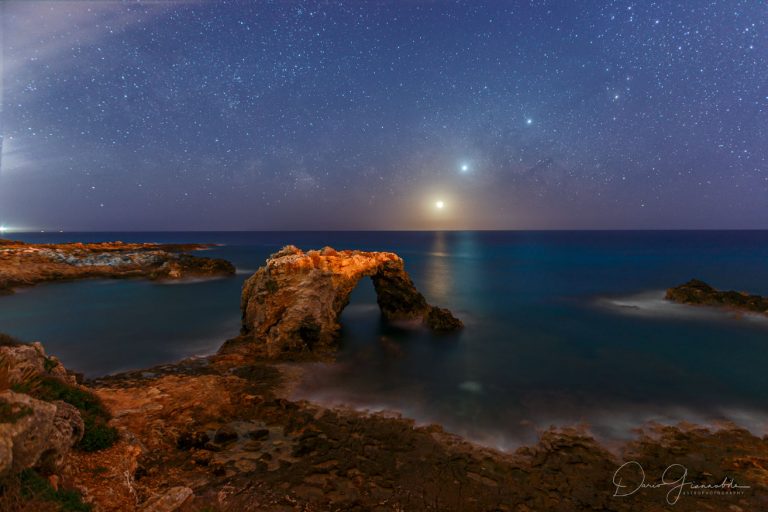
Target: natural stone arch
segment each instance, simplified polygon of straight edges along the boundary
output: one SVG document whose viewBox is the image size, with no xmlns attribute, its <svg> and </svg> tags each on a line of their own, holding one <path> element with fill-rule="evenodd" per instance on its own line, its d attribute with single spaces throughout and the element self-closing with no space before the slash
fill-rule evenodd
<svg viewBox="0 0 768 512">
<path fill-rule="evenodd" d="M 340 251 L 327 247 L 319 251 L 304 252 L 293 246 L 286 246 L 267 260 L 265 265 L 244 283 L 241 300 L 242 318 L 241 338 L 250 339 L 262 346 L 264 355 L 272 359 L 304 352 L 327 353 L 335 349 L 341 326 L 339 322 L 341 313 L 348 303 L 351 293 L 361 279 L 368 277 L 372 278 L 382 316 L 388 320 L 408 320 L 422 322 L 431 329 L 439 331 L 456 330 L 464 325 L 447 310 L 431 306 L 417 290 L 404 268 L 404 261 L 394 253 L 384 252 Z"/>
</svg>

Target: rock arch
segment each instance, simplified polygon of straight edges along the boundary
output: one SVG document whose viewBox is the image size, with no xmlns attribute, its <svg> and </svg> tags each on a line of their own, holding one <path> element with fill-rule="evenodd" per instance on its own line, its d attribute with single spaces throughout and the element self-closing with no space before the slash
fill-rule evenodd
<svg viewBox="0 0 768 512">
<path fill-rule="evenodd" d="M 409 320 L 421 322 L 435 331 L 447 331 L 459 329 L 464 326 L 450 311 L 429 305 L 421 293 L 417 290 L 404 268 L 404 262 L 397 254 L 386 252 L 339 251 L 327 247 L 321 250 L 304 252 L 293 246 L 287 246 L 271 256 L 259 270 L 244 283 L 241 298 L 242 322 L 241 337 L 256 342 L 263 347 L 265 357 L 276 358 L 307 352 L 326 353 L 334 351 L 340 328 L 339 319 L 352 291 L 363 277 L 372 278 L 382 316 L 388 320 Z"/>
</svg>

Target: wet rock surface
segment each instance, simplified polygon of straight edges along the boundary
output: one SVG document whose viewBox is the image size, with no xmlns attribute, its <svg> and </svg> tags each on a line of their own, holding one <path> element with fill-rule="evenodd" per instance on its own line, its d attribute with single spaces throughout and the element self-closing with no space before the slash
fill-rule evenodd
<svg viewBox="0 0 768 512">
<path fill-rule="evenodd" d="M 693 279 L 684 284 L 668 289 L 665 295 L 665 299 L 684 304 L 712 306 L 750 313 L 768 314 L 768 298 L 757 295 L 752 295 L 745 292 L 731 291 L 721 291 L 716 289 L 704 282 L 697 279 Z"/>
<path fill-rule="evenodd" d="M 187 277 L 234 275 L 235 267 L 225 260 L 192 256 L 185 253 L 210 247 L 203 244 L 165 244 L 112 242 L 106 243 L 33 244 L 4 240 L 0 244 L 0 293 L 11 293 L 15 287 L 30 286 L 41 282 L 90 278 L 127 278 L 138 277 L 152 279 L 181 279 Z"/>
<path fill-rule="evenodd" d="M 405 270 L 403 260 L 392 252 L 337 251 L 328 247 L 318 251 L 304 252 L 293 246 L 287 246 L 271 256 L 264 265 L 244 283 L 241 301 L 242 315 L 242 338 L 261 346 L 263 356 L 274 359 L 333 353 L 340 329 L 339 319 L 352 291 L 362 278 L 370 277 L 373 282 L 382 316 L 389 321 L 409 321 L 421 323 L 436 331 L 452 331 L 462 328 L 462 323 L 447 310 L 431 306 L 416 288 Z"/>
</svg>

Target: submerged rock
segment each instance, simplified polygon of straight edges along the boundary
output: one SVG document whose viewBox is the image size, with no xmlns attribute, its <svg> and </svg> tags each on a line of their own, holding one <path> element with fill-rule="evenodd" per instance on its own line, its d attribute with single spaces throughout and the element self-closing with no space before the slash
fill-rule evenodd
<svg viewBox="0 0 768 512">
<path fill-rule="evenodd" d="M 370 277 L 373 282 L 379 307 L 384 318 L 389 321 L 417 321 L 436 331 L 447 331 L 459 329 L 464 325 L 447 310 L 431 306 L 416 288 L 404 268 L 404 261 L 394 253 L 384 252 L 340 251 L 327 247 L 319 251 L 304 252 L 293 246 L 287 246 L 271 256 L 264 265 L 244 283 L 241 300 L 243 337 L 263 343 L 267 357 L 274 358 L 306 352 L 328 352 L 334 349 L 340 328 L 339 319 L 342 311 L 349 301 L 350 294 L 362 278 Z"/>
<path fill-rule="evenodd" d="M 768 298 L 757 295 L 751 295 L 744 292 L 730 291 L 719 291 L 701 280 L 693 279 L 685 283 L 667 290 L 665 299 L 684 304 L 714 306 L 728 308 L 746 312 L 768 314 Z"/>
</svg>

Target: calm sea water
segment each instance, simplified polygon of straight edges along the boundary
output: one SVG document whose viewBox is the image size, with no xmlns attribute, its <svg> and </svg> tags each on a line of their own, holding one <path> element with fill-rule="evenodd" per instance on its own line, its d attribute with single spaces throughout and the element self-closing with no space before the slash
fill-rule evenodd
<svg viewBox="0 0 768 512">
<path fill-rule="evenodd" d="M 343 315 L 342 347 L 337 365 L 313 364 L 296 396 L 372 409 L 394 409 L 419 420 L 441 422 L 447 429 L 491 445 L 506 447 L 533 439 L 538 431 L 551 425 L 583 424 L 603 438 L 621 438 L 646 421 L 675 422 L 681 420 L 711 422 L 727 419 L 765 434 L 768 409 L 768 320 L 670 304 L 662 300 L 664 288 L 698 277 L 718 287 L 768 294 L 768 231 L 701 232 L 349 232 L 231 233 L 112 233 L 14 234 L 14 238 L 31 242 L 104 241 L 208 242 L 226 244 L 201 254 L 230 259 L 239 269 L 234 278 L 161 285 L 144 281 L 87 281 L 42 285 L 0 299 L 0 330 L 27 340 L 40 340 L 70 368 L 95 376 L 210 353 L 239 330 L 239 296 L 241 283 L 276 249 L 290 242 L 304 249 L 324 247 L 395 251 L 403 257 L 413 280 L 431 303 L 451 308 L 467 325 L 460 334 L 437 336 L 425 332 L 402 330 L 381 323 L 371 282 L 361 281 Z"/>
</svg>

